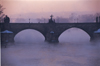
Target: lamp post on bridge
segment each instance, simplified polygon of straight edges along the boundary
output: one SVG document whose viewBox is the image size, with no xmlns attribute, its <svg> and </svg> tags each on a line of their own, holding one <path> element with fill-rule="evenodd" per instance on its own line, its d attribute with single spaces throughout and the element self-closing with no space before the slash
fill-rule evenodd
<svg viewBox="0 0 100 66">
<path fill-rule="evenodd" d="M 78 22 L 78 17 L 77 19 L 77 24 Z"/>
<path fill-rule="evenodd" d="M 29 19 L 29 24 L 30 22 L 30 17 Z"/>
</svg>

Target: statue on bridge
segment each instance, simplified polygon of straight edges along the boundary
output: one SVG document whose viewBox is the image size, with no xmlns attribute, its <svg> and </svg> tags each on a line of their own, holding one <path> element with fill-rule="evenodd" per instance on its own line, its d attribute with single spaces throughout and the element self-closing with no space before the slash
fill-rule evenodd
<svg viewBox="0 0 100 66">
<path fill-rule="evenodd" d="M 96 19 L 96 23 L 100 23 L 100 16 L 98 17 L 97 15 Z"/>
<path fill-rule="evenodd" d="M 49 18 L 49 23 L 55 23 L 55 20 L 52 20 L 53 15 L 49 16 L 52 18 L 50 20 Z"/>
<path fill-rule="evenodd" d="M 10 22 L 10 18 L 6 15 L 4 19 L 4 23 L 9 23 Z"/>
</svg>

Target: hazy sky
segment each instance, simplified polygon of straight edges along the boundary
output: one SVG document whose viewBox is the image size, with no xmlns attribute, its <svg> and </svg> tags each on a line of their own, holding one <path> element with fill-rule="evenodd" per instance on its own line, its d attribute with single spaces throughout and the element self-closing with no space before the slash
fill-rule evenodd
<svg viewBox="0 0 100 66">
<path fill-rule="evenodd" d="M 11 15 L 23 13 L 30 13 L 34 12 L 32 13 L 45 12 L 92 12 L 97 13 L 95 12 L 100 12 L 100 0 L 0 0 L 0 3 L 4 6 L 2 7 L 6 8 L 4 11 L 4 13 L 10 16 Z"/>
</svg>

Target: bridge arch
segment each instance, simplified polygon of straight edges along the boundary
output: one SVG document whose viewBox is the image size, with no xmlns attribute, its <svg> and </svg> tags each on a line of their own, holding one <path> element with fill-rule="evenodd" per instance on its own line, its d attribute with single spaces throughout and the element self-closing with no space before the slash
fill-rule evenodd
<svg viewBox="0 0 100 66">
<path fill-rule="evenodd" d="M 30 43 L 35 42 L 39 42 L 40 40 L 40 42 L 45 40 L 45 38 L 43 34 L 39 31 L 34 29 L 25 29 L 23 30 L 22 30 L 18 32 L 14 35 L 14 41 L 17 42 L 24 42 L 28 43 L 26 42 Z"/>
<path fill-rule="evenodd" d="M 81 41 L 82 42 L 86 41 L 90 41 L 91 36 L 84 30 L 80 28 L 74 27 L 70 28 L 69 28 L 64 31 L 60 34 L 59 39 L 58 37 L 59 42 L 72 42 L 70 41 L 76 42 Z"/>
</svg>

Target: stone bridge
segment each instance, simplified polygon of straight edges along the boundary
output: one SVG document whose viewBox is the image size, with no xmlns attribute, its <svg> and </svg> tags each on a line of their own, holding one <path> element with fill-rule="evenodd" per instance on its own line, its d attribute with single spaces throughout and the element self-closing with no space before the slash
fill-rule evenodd
<svg viewBox="0 0 100 66">
<path fill-rule="evenodd" d="M 16 34 L 23 30 L 28 29 L 34 29 L 38 31 L 42 34 L 43 34 L 44 38 L 45 36 L 45 41 L 50 42 L 59 42 L 59 40 L 58 39 L 61 34 L 66 30 L 70 28 L 77 27 L 75 28 L 79 28 L 86 32 L 90 37 L 90 40 L 94 40 L 94 31 L 98 30 L 100 28 L 100 24 L 98 23 L 2 23 L 0 24 L 1 30 L 1 31 L 8 30 L 13 32 L 9 37 L 9 41 L 12 42 L 14 42 L 14 38 Z M 1 40 L 2 42 L 6 40 L 4 38 L 2 34 L 1 36 Z"/>
</svg>

